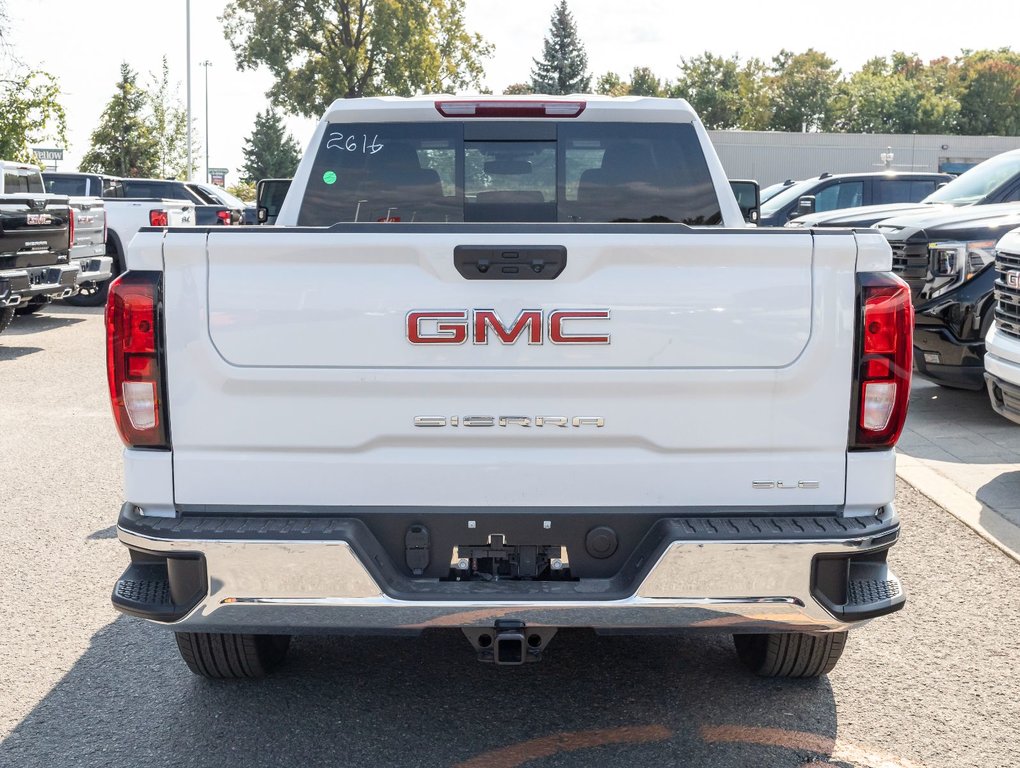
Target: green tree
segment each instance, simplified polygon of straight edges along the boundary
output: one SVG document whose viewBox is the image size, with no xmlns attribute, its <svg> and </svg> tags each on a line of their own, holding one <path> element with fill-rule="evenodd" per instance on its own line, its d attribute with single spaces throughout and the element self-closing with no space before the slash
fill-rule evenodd
<svg viewBox="0 0 1020 768">
<path fill-rule="evenodd" d="M 231 0 L 220 17 L 240 71 L 265 66 L 276 79 L 267 94 L 272 103 L 287 112 L 318 118 L 335 98 L 385 94 L 402 95 L 478 88 L 483 74 L 482 60 L 493 50 L 479 35 L 468 32 L 464 22 L 464 0 L 303 0 L 297 5 L 279 0 Z"/>
<path fill-rule="evenodd" d="M 91 136 L 91 147 L 82 159 L 80 165 L 81 170 L 98 172 L 121 176 L 150 177 L 159 171 L 159 146 L 146 116 L 147 94 L 137 85 L 137 75 L 125 61 L 121 66 L 121 75 L 114 95 L 102 113 L 99 124 Z"/>
<path fill-rule="evenodd" d="M 832 127 L 840 131 L 867 133 L 948 133 L 954 130 L 959 103 L 955 96 L 944 92 L 939 83 L 940 75 L 931 71 L 918 57 L 897 52 L 889 59 L 878 57 L 871 59 L 848 79 L 838 84 L 833 98 Z"/>
<path fill-rule="evenodd" d="M 630 84 L 622 80 L 621 76 L 614 72 L 609 71 L 599 77 L 596 86 L 596 93 L 609 96 L 618 96 L 627 95 L 630 90 Z"/>
<path fill-rule="evenodd" d="M 243 182 L 254 182 L 267 178 L 287 178 L 292 177 L 300 160 L 299 148 L 296 142 L 286 131 L 280 114 L 271 108 L 257 114 L 252 134 L 248 137 L 242 150 L 244 158 L 243 168 L 238 169 Z"/>
<path fill-rule="evenodd" d="M 743 130 L 763 131 L 768 129 L 772 122 L 774 108 L 773 103 L 772 82 L 767 65 L 759 58 L 753 58 L 744 63 L 737 73 L 737 100 L 738 118 L 737 127 Z"/>
<path fill-rule="evenodd" d="M 696 111 L 706 127 L 710 129 L 729 129 L 737 127 L 740 121 L 740 100 L 739 61 L 736 56 L 726 58 L 706 52 L 701 55 L 681 60 L 679 78 L 671 92 L 673 96 L 686 99 Z"/>
<path fill-rule="evenodd" d="M 647 67 L 634 67 L 632 71 L 631 78 L 628 90 L 628 95 L 659 97 L 665 95 L 666 91 L 664 89 L 662 81 Z"/>
<path fill-rule="evenodd" d="M 37 162 L 31 152 L 31 146 L 53 139 L 66 147 L 66 115 L 59 101 L 59 87 L 54 77 L 38 70 L 12 74 L 0 80 L 0 158 L 30 162 Z"/>
<path fill-rule="evenodd" d="M 240 181 L 225 188 L 227 192 L 244 201 L 249 202 L 254 201 L 256 196 L 256 186 L 255 182 L 245 181 Z"/>
<path fill-rule="evenodd" d="M 962 66 L 964 87 L 960 99 L 959 126 L 961 133 L 969 135 L 996 135 L 1011 136 L 1020 135 L 1020 54 L 1007 49 L 996 51 L 979 51 L 965 56 Z"/>
<path fill-rule="evenodd" d="M 569 10 L 566 0 L 559 0 L 552 16 L 549 34 L 544 40 L 541 60 L 533 58 L 532 87 L 535 93 L 556 94 L 582 93 L 590 91 L 591 81 L 585 49 L 579 38 L 575 22 Z"/>
<path fill-rule="evenodd" d="M 840 78 L 840 71 L 835 66 L 835 61 L 823 53 L 812 49 L 796 54 L 784 49 L 773 58 L 773 80 L 772 85 L 774 111 L 770 127 L 775 130 L 792 132 L 825 130 L 830 127 L 832 115 L 832 104 L 836 86 Z"/>
<path fill-rule="evenodd" d="M 503 92 L 504 95 L 528 95 L 533 93 L 531 85 L 526 83 L 515 83 L 506 87 Z"/>
<path fill-rule="evenodd" d="M 189 136 L 186 111 L 180 101 L 178 87 L 171 87 L 169 80 L 169 70 L 167 58 L 164 54 L 162 61 L 161 76 L 151 75 L 152 88 L 147 94 L 149 110 L 149 122 L 156 145 L 157 153 L 157 175 L 162 178 L 174 178 L 183 179 L 188 177 L 187 157 Z M 192 145 L 193 160 L 200 155 L 200 145 L 193 140 Z M 198 166 L 193 166 L 192 171 Z"/>
</svg>

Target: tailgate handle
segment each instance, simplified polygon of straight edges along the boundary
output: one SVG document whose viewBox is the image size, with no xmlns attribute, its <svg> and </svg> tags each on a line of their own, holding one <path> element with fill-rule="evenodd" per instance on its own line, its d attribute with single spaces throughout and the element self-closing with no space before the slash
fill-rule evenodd
<svg viewBox="0 0 1020 768">
<path fill-rule="evenodd" d="M 471 280 L 553 280 L 565 269 L 567 258 L 566 248 L 562 246 L 521 245 L 515 246 L 459 245 L 454 250 L 455 267 L 462 277 Z"/>
</svg>

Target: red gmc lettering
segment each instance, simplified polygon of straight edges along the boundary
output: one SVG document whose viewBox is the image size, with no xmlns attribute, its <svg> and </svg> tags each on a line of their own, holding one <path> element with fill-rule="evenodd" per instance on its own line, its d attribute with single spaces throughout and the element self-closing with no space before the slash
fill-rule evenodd
<svg viewBox="0 0 1020 768">
<path fill-rule="evenodd" d="M 468 312 L 464 311 L 412 311 L 407 314 L 407 339 L 414 344 L 462 344 L 466 341 L 468 332 L 467 324 Z M 433 320 L 437 321 L 434 335 L 424 335 L 422 327 L 422 320 Z"/>
<path fill-rule="evenodd" d="M 555 344 L 610 344 L 609 334 L 588 335 L 568 331 L 565 324 L 589 320 L 604 320 L 609 318 L 610 310 L 555 310 L 549 313 L 547 328 L 544 322 L 544 313 L 540 310 L 522 310 L 510 325 L 504 324 L 495 310 L 487 310 L 411 311 L 406 316 L 406 332 L 408 341 L 413 344 L 440 344 L 457 345 L 465 343 L 470 331 L 474 345 L 485 345 L 489 343 L 490 329 L 503 345 L 513 345 L 526 336 L 529 345 L 542 345 L 543 331 L 547 332 L 549 340 Z"/>
<path fill-rule="evenodd" d="M 582 335 L 565 333 L 563 326 L 564 322 L 570 320 L 597 319 L 609 319 L 609 310 L 557 310 L 550 313 L 549 322 L 549 337 L 551 342 L 555 344 L 610 344 L 610 335 Z"/>
<path fill-rule="evenodd" d="M 488 344 L 488 329 L 492 329 L 503 344 L 514 344 L 527 328 L 528 332 L 528 343 L 534 345 L 542 344 L 542 312 L 538 310 L 521 310 L 510 329 L 505 327 L 494 310 L 474 310 L 474 344 Z"/>
</svg>

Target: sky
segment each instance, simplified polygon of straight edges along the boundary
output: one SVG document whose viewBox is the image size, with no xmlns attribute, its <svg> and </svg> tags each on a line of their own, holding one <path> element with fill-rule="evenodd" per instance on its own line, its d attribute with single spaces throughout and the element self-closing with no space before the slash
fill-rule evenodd
<svg viewBox="0 0 1020 768">
<path fill-rule="evenodd" d="M 675 79 L 680 60 L 704 52 L 768 59 L 782 48 L 798 51 L 813 47 L 827 53 L 849 72 L 873 56 L 904 50 L 928 59 L 972 49 L 1016 46 L 1016 31 L 1020 25 L 1020 3 L 1015 0 L 969 0 L 963 13 L 959 4 L 940 0 L 893 2 L 886 0 L 856 0 L 851 4 L 822 0 L 800 3 L 739 0 L 711 3 L 676 0 L 571 0 L 570 5 L 594 75 L 613 70 L 625 75 L 635 66 L 648 66 L 662 78 Z M 69 143 L 60 169 L 75 169 L 118 79 L 120 62 L 126 61 L 146 79 L 160 69 L 162 55 L 168 56 L 171 80 L 179 82 L 182 103 L 186 94 L 186 0 L 44 0 L 7 0 L 15 54 L 27 65 L 45 70 L 59 78 L 69 122 Z M 257 112 L 267 107 L 266 92 L 273 80 L 266 71 L 238 72 L 218 19 L 227 0 L 191 0 L 192 107 L 198 139 L 205 148 L 205 70 L 198 62 L 209 60 L 209 164 L 229 169 L 227 184 L 237 181 L 245 138 L 251 134 Z M 532 58 L 539 55 L 556 0 L 466 0 L 467 27 L 495 45 L 494 56 L 485 62 L 485 85 L 498 94 L 509 84 L 529 80 Z M 315 120 L 288 117 L 287 126 L 303 149 L 310 139 Z M 196 161 L 202 177 L 205 167 L 204 152 Z"/>
</svg>

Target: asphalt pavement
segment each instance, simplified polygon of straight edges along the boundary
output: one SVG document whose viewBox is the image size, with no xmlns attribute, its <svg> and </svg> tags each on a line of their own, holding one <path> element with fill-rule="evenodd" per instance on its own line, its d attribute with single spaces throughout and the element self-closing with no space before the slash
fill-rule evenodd
<svg viewBox="0 0 1020 768">
<path fill-rule="evenodd" d="M 1020 566 L 908 485 L 899 486 L 897 498 L 905 533 L 889 558 L 909 591 L 907 608 L 854 632 L 840 665 L 827 678 L 809 681 L 767 681 L 748 676 L 737 664 L 728 637 L 599 637 L 588 631 L 560 632 L 542 663 L 509 669 L 480 665 L 457 631 L 433 631 L 414 638 L 298 637 L 284 670 L 263 682 L 213 683 L 190 675 L 165 629 L 115 614 L 108 593 L 127 561 L 113 528 L 121 496 L 120 449 L 107 405 L 101 311 L 56 307 L 37 317 L 21 318 L 0 338 L 0 764 L 4 768 L 196 766 L 442 766 L 472 768 L 579 766 L 722 766 L 999 767 L 1020 766 Z"/>
</svg>

